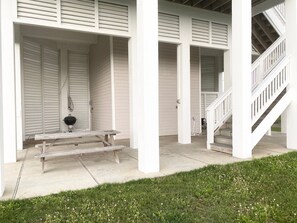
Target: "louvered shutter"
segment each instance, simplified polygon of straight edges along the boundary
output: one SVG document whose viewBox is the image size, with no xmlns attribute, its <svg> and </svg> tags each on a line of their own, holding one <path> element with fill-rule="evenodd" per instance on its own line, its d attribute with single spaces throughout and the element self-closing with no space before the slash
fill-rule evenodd
<svg viewBox="0 0 297 223">
<path fill-rule="evenodd" d="M 217 92 L 218 88 L 218 75 L 217 71 L 216 58 L 213 56 L 202 56 L 201 59 L 201 87 L 202 91 L 213 92 Z"/>
<path fill-rule="evenodd" d="M 59 132 L 60 128 L 60 113 L 59 90 L 59 53 L 57 50 L 46 47 L 43 47 L 42 66 L 43 73 L 42 77 L 43 95 L 43 118 L 44 132 L 47 133 Z"/>
<path fill-rule="evenodd" d="M 23 72 L 24 94 L 24 113 L 25 135 L 28 136 L 33 135 L 39 133 L 43 133 L 43 120 L 42 91 L 42 87 L 41 64 L 41 46 L 38 44 L 31 41 L 25 39 L 23 43 Z"/>
<path fill-rule="evenodd" d="M 162 37 L 174 39 L 179 39 L 180 37 L 180 27 L 179 16 L 163 13 L 159 13 L 159 37 Z"/>
<path fill-rule="evenodd" d="M 91 27 L 95 27 L 95 4 L 94 0 L 61 0 L 61 20 L 63 24 L 69 24 L 82 26 Z"/>
<path fill-rule="evenodd" d="M 214 23 L 212 23 L 212 44 L 224 46 L 228 46 L 228 26 L 224 24 Z"/>
<path fill-rule="evenodd" d="M 99 17 L 98 15 L 99 21 L 99 29 L 103 29 L 117 31 L 128 32 L 129 30 L 129 21 L 128 10 L 128 6 L 111 3 L 101 1 L 100 0 L 98 4 L 99 10 L 98 8 Z"/>
<path fill-rule="evenodd" d="M 68 72 L 69 78 L 69 85 L 70 95 L 72 99 L 74 106 L 74 110 L 71 114 L 75 116 L 78 119 L 75 125 L 75 129 L 89 129 L 89 56 L 86 54 L 75 52 L 69 52 L 69 74 Z"/>
<path fill-rule="evenodd" d="M 18 0 L 17 3 L 17 12 L 18 18 L 23 18 L 36 19 L 51 22 L 57 22 L 57 0 Z"/>
<path fill-rule="evenodd" d="M 24 38 L 23 47 L 23 60 L 24 92 L 24 106 L 25 128 L 25 135 L 28 137 L 36 134 L 57 132 L 60 130 L 59 99 L 59 54 L 58 50 L 43 46 L 29 39 Z"/>
<path fill-rule="evenodd" d="M 205 43 L 209 43 L 210 41 L 210 26 L 209 21 L 199 20 L 197 19 L 193 19 L 192 22 L 192 40 L 196 42 Z"/>
</svg>

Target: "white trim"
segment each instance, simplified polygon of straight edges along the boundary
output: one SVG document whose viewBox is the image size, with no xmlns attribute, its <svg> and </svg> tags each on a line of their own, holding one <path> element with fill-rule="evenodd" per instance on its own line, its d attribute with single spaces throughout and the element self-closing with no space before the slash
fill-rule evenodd
<svg viewBox="0 0 297 223">
<path fill-rule="evenodd" d="M 15 25 L 14 30 L 15 28 L 15 75 L 16 95 L 16 123 L 17 129 L 16 127 L 17 135 L 17 149 L 22 151 L 23 147 L 23 121 L 22 112 L 23 108 L 22 103 L 22 90 L 21 63 L 21 39 L 20 26 Z"/>
<path fill-rule="evenodd" d="M 111 106 L 112 112 L 112 129 L 115 130 L 116 128 L 116 116 L 115 111 L 116 107 L 115 102 L 115 81 L 114 60 L 114 50 L 113 37 L 110 37 L 109 42 L 110 40 L 110 63 L 111 81 L 111 100 L 112 108 Z"/>
</svg>

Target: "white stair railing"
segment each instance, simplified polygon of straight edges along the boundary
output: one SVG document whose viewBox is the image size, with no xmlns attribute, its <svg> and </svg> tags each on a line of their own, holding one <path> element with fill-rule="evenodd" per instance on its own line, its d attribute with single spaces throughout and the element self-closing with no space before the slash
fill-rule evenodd
<svg viewBox="0 0 297 223">
<path fill-rule="evenodd" d="M 212 103 L 207 109 L 207 148 L 210 149 L 211 144 L 214 143 L 214 137 L 216 130 L 220 128 L 230 117 L 232 113 L 232 90 L 231 88 L 223 94 Z"/>
<path fill-rule="evenodd" d="M 271 98 L 272 95 L 268 94 L 269 89 L 273 92 L 277 89 L 281 89 L 281 87 L 275 88 L 274 89 L 272 85 L 268 84 L 268 87 L 263 87 L 267 84 L 262 82 L 268 78 L 271 79 L 274 74 L 278 76 L 273 78 L 273 84 L 278 84 L 284 81 L 282 78 L 287 78 L 287 72 L 283 71 L 284 70 L 279 71 L 280 75 L 277 75 L 277 72 L 283 64 L 287 62 L 285 59 L 283 62 L 283 59 L 286 55 L 286 40 L 284 34 L 271 46 L 253 63 L 252 68 L 251 76 L 252 80 L 252 91 L 260 95 L 259 103 L 269 103 L 266 106 L 271 102 L 263 98 L 268 95 Z M 223 94 L 212 103 L 207 109 L 207 148 L 210 149 L 211 145 L 214 141 L 215 132 L 229 119 L 232 114 L 232 88 L 231 88 Z M 257 107 L 254 114 L 255 118 L 259 118 L 261 113 L 264 114 Z M 259 89 L 265 88 L 264 91 L 267 91 L 267 94 L 258 93 Z M 255 97 L 253 92 L 253 99 Z M 286 69 L 284 66 L 282 69 Z M 280 85 L 283 87 L 284 85 Z M 261 108 L 263 108 L 264 104 Z M 253 121 L 255 123 L 254 118 Z M 277 69 L 274 71 L 272 70 Z"/>
<path fill-rule="evenodd" d="M 274 8 L 278 11 L 278 12 L 284 21 L 285 21 L 286 17 L 285 7 L 285 3 L 283 3 L 278 5 Z"/>
<path fill-rule="evenodd" d="M 283 35 L 272 44 L 252 65 L 252 90 L 256 88 L 265 78 L 276 65 L 285 57 L 286 53 L 286 40 L 285 35 Z"/>
<path fill-rule="evenodd" d="M 251 105 L 252 117 L 252 124 L 253 126 L 275 100 L 280 94 L 287 86 L 289 83 L 289 74 L 288 70 L 289 58 L 287 57 L 279 63 L 271 73 L 254 91 L 252 97 Z"/>
</svg>

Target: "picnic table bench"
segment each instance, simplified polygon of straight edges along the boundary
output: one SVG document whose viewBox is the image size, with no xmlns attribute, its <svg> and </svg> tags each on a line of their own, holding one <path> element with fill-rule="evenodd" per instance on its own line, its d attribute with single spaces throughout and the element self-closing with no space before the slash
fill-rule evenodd
<svg viewBox="0 0 297 223">
<path fill-rule="evenodd" d="M 89 154 L 103 152 L 113 152 L 115 160 L 119 165 L 120 161 L 117 153 L 126 147 L 122 145 L 115 145 L 114 136 L 120 132 L 113 130 L 108 130 L 106 131 L 93 131 L 73 132 L 59 133 L 47 134 L 43 134 L 35 135 L 35 140 L 43 141 L 43 143 L 35 145 L 36 148 L 40 148 L 40 153 L 34 156 L 41 159 L 42 165 L 42 173 L 44 173 L 44 166 L 46 158 L 55 157 L 59 157 L 75 155 Z M 67 148 L 60 150 L 53 150 L 47 151 L 53 147 L 57 147 L 60 146 L 72 146 L 71 148 Z M 97 146 L 98 143 L 103 143 L 103 147 Z M 80 148 L 79 145 L 85 145 L 87 148 Z M 57 141 L 60 140 L 65 140 L 67 139 L 72 139 L 69 141 Z M 48 142 L 52 140 L 54 142 Z"/>
</svg>

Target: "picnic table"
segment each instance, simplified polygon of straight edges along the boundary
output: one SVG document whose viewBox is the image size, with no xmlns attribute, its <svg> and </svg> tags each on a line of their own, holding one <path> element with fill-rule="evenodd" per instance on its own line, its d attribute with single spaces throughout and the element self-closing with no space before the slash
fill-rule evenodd
<svg viewBox="0 0 297 223">
<path fill-rule="evenodd" d="M 35 145 L 36 148 L 40 148 L 40 153 L 34 156 L 41 159 L 42 165 L 42 173 L 44 173 L 44 166 L 46 158 L 55 157 L 61 157 L 66 156 L 88 154 L 102 152 L 113 152 L 115 160 L 119 165 L 120 161 L 117 153 L 126 147 L 122 145 L 115 145 L 114 136 L 120 132 L 113 130 L 107 130 L 105 131 L 93 131 L 71 132 L 61 133 L 45 134 L 41 134 L 35 135 L 35 140 L 42 141 L 42 144 Z M 71 147 L 65 149 L 54 151 L 56 150 L 49 150 L 49 148 L 57 147 L 66 146 Z M 98 143 L 103 143 L 103 147 L 98 145 Z M 85 145 L 85 148 L 81 148 L 80 145 Z M 64 141 L 70 138 L 70 141 Z"/>
</svg>

